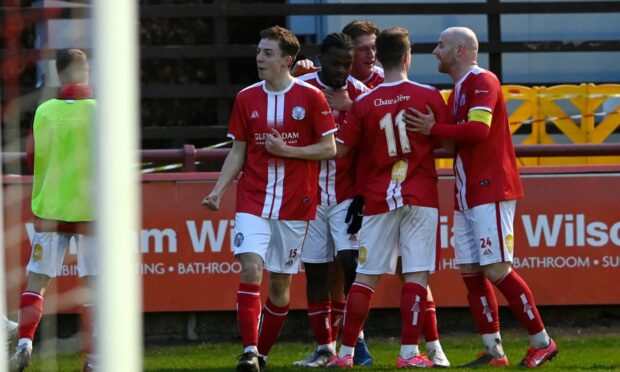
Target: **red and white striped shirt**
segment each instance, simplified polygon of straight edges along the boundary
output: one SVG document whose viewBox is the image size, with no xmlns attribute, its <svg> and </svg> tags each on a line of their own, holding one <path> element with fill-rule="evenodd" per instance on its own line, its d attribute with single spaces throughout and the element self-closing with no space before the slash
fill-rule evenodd
<svg viewBox="0 0 620 372">
<path fill-rule="evenodd" d="M 455 178 L 455 209 L 464 210 L 480 205 L 499 201 L 519 199 L 524 195 L 517 165 L 508 119 L 508 114 L 500 82 L 492 72 L 475 66 L 457 82 L 449 97 L 448 107 L 452 108 L 452 122 L 458 124 L 470 121 L 468 116 L 472 111 L 479 110 L 487 112 L 492 115 L 489 134 L 483 142 L 472 144 L 457 144 L 457 151 L 454 164 Z"/>
<path fill-rule="evenodd" d="M 230 118 L 228 136 L 234 140 L 247 143 L 246 156 L 242 175 L 238 183 L 236 212 L 248 213 L 265 218 L 285 220 L 311 220 L 315 218 L 317 193 L 316 180 L 317 161 L 277 157 L 266 151 L 265 142 L 273 127 L 278 131 L 289 146 L 302 147 L 317 143 L 322 137 L 336 132 L 336 128 L 328 105 L 321 91 L 309 84 L 294 78 L 289 86 L 278 92 L 268 90 L 263 80 L 238 92 Z"/>
<path fill-rule="evenodd" d="M 351 198 L 354 196 L 355 176 L 355 161 L 357 157 L 357 151 L 350 151 L 346 156 L 332 160 L 321 160 L 319 167 L 318 183 L 319 201 L 319 205 L 334 205 Z M 351 100 L 355 100 L 359 95 L 369 90 L 364 84 L 349 75 L 346 84 L 341 88 L 346 90 Z M 303 75 L 299 79 L 307 82 L 320 89 L 329 90 L 334 89 L 326 85 L 320 80 L 318 71 L 310 74 Z M 337 128 L 342 128 L 347 114 L 345 111 L 340 111 L 332 110 L 332 114 Z"/>
</svg>

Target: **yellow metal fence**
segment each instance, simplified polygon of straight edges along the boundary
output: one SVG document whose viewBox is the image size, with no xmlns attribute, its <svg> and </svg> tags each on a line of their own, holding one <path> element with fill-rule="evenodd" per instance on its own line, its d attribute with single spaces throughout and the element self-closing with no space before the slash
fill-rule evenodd
<svg viewBox="0 0 620 372">
<path fill-rule="evenodd" d="M 558 143 L 593 144 L 619 141 L 608 138 L 620 127 L 620 84 L 597 84 L 585 83 L 580 85 L 561 85 L 549 87 L 536 86 L 532 87 L 513 85 L 504 85 L 503 90 L 508 107 L 511 133 L 519 132 L 520 136 L 512 138 L 516 144 L 551 144 Z M 519 164 L 524 166 L 545 165 L 620 164 L 620 156 L 598 156 L 589 157 L 519 158 Z M 440 167 L 452 167 L 452 160 L 438 160 L 436 164 Z M 447 101 L 450 91 L 445 89 L 442 94 Z"/>
</svg>

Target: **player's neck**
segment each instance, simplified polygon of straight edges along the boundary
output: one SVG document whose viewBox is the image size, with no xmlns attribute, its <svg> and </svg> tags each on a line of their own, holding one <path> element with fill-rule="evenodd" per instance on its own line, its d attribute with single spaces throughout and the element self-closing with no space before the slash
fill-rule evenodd
<svg viewBox="0 0 620 372">
<path fill-rule="evenodd" d="M 324 70 L 320 70 L 319 72 L 318 70 L 318 77 L 321 83 L 330 88 L 336 90 L 337 90 L 343 87 L 341 86 L 334 86 L 324 78 L 323 73 Z"/>
<path fill-rule="evenodd" d="M 372 75 L 374 71 L 365 69 L 363 70 L 354 68 L 356 67 L 354 66 L 351 71 L 351 76 L 352 76 L 356 79 L 363 82 L 368 80 Z"/>
<path fill-rule="evenodd" d="M 452 79 L 455 84 L 459 82 L 470 70 L 476 67 L 477 67 L 477 62 L 472 62 L 474 63 L 463 65 L 455 66 L 455 69 L 449 73 Z"/>
<path fill-rule="evenodd" d="M 283 90 L 289 86 L 293 78 L 287 71 L 286 73 L 273 79 L 269 80 L 265 80 L 266 88 L 271 91 L 276 92 Z"/>
<path fill-rule="evenodd" d="M 408 75 L 407 71 L 403 68 L 395 68 L 397 69 L 385 70 L 384 71 L 384 83 L 388 83 L 405 80 L 408 79 Z"/>
</svg>

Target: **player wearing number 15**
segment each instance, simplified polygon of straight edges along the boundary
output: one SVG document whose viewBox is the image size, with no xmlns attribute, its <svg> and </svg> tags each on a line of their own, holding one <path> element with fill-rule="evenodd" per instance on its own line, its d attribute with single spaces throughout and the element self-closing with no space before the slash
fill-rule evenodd
<svg viewBox="0 0 620 372">
<path fill-rule="evenodd" d="M 376 39 L 377 55 L 385 70 L 385 82 L 356 99 L 347 115 L 346 122 L 337 136 L 338 156 L 344 156 L 352 147 L 359 150 L 357 188 L 365 200 L 364 218 L 360 236 L 359 258 L 356 279 L 349 292 L 346 303 L 346 313 L 341 350 L 329 364 L 334 367 L 350 367 L 356 339 L 368 315 L 372 295 L 381 275 L 394 272 L 399 250 L 402 256 L 402 269 L 405 281 L 401 295 L 401 317 L 402 321 L 401 350 L 396 367 L 429 367 L 433 364 L 419 352 L 418 341 L 426 306 L 428 274 L 436 269 L 437 257 L 438 193 L 433 151 L 437 144 L 432 139 L 407 130 L 402 119 L 406 109 L 413 107 L 424 111 L 428 105 L 437 117 L 449 118 L 449 114 L 440 93 L 435 88 L 410 81 L 407 77 L 412 57 L 408 31 L 402 28 L 391 28 L 381 32 Z"/>
<path fill-rule="evenodd" d="M 334 140 L 335 125 L 329 106 L 320 90 L 290 76 L 289 69 L 300 49 L 298 39 L 288 30 L 275 26 L 261 32 L 261 39 L 258 45 L 256 59 L 259 77 L 264 80 L 243 90 L 237 95 L 230 120 L 229 135 L 234 140 L 232 149 L 225 161 L 218 181 L 203 203 L 208 209 L 217 210 L 221 196 L 229 184 L 244 170 L 238 183 L 235 222 L 234 252 L 241 264 L 242 270 L 237 295 L 237 315 L 244 351 L 239 360 L 237 371 L 258 372 L 280 332 L 288 312 L 291 275 L 298 272 L 302 247 L 309 221 L 315 218 L 317 192 L 316 161 L 335 157 L 336 146 Z M 269 296 L 263 310 L 260 331 L 258 322 L 261 314 L 260 286 L 264 269 L 269 271 Z"/>
</svg>

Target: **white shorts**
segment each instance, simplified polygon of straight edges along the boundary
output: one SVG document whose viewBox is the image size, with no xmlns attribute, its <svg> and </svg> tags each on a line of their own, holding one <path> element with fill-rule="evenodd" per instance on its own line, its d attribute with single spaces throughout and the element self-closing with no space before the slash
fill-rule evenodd
<svg viewBox="0 0 620 372">
<path fill-rule="evenodd" d="M 438 253 L 437 239 L 438 227 L 438 209 L 434 208 L 406 205 L 395 210 L 378 215 L 364 216 L 360 237 L 360 244 L 357 273 L 375 275 L 387 273 L 394 273 L 398 256 L 402 255 L 402 273 L 408 273 L 428 271 L 432 272 L 436 270 Z"/>
<path fill-rule="evenodd" d="M 299 268 L 302 249 L 308 226 L 308 221 L 297 221 L 268 219 L 245 213 L 235 213 L 235 235 L 233 245 L 234 255 L 245 253 L 255 253 L 263 259 L 265 269 L 271 272 L 278 273 L 296 274 Z"/>
<path fill-rule="evenodd" d="M 328 206 L 321 205 L 317 207 L 316 219 L 309 222 L 308 233 L 303 248 L 301 260 L 305 263 L 325 263 L 332 262 L 338 251 L 345 250 L 357 250 L 359 245 L 358 234 L 348 234 L 347 231 L 348 226 L 345 222 L 347 211 L 352 200 L 350 199 L 336 205 Z"/>
<path fill-rule="evenodd" d="M 27 272 L 31 272 L 48 276 L 53 278 L 62 273 L 62 267 L 65 254 L 72 238 L 74 238 L 77 245 L 77 264 L 78 274 L 80 277 L 97 275 L 98 271 L 97 256 L 95 248 L 95 237 L 87 235 L 69 233 L 47 232 L 35 232 L 33 238 L 31 256 L 26 268 Z"/>
<path fill-rule="evenodd" d="M 513 224 L 515 215 L 516 201 L 512 200 L 486 204 L 462 211 L 455 211 L 454 222 L 455 264 L 468 264 L 477 263 L 483 266 L 500 262 L 513 262 L 514 234 Z"/>
</svg>

